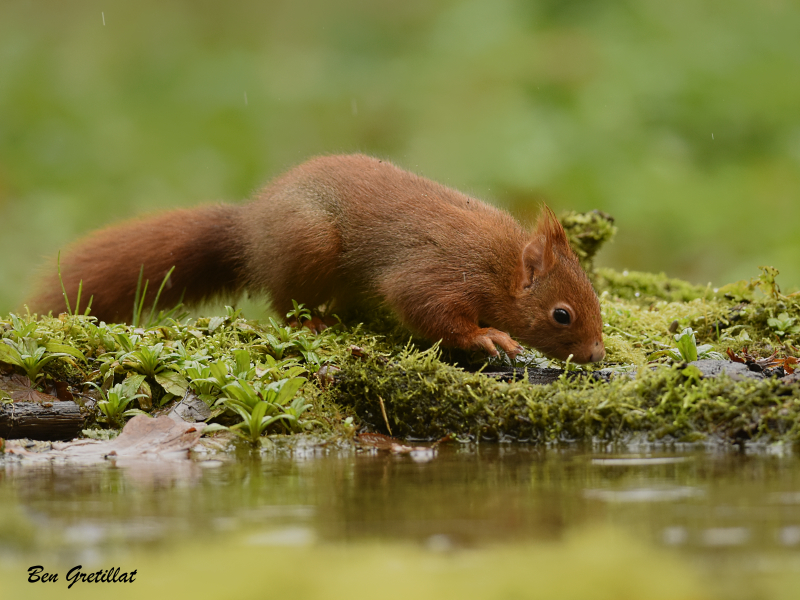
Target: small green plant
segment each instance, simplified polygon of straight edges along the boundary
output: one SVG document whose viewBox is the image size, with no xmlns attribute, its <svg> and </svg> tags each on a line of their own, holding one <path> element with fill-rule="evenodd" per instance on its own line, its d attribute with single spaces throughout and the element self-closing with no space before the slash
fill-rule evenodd
<svg viewBox="0 0 800 600">
<path fill-rule="evenodd" d="M 307 320 L 311 319 L 311 311 L 305 307 L 305 305 L 292 299 L 293 309 L 286 314 L 287 319 L 295 321 L 299 327 Z"/>
<path fill-rule="evenodd" d="M 769 266 L 759 266 L 761 273 L 757 278 L 753 280 L 755 285 L 767 296 L 777 300 L 783 297 L 778 286 L 776 279 L 780 272 L 776 268 Z"/>
<path fill-rule="evenodd" d="M 289 405 L 284 407 L 284 413 L 290 417 L 287 422 L 292 431 L 297 432 L 302 429 L 300 418 L 312 405 L 306 402 L 305 398 L 302 396 L 298 396 Z"/>
<path fill-rule="evenodd" d="M 757 289 L 764 297 L 776 300 L 781 300 L 787 298 L 781 292 L 777 280 L 779 272 L 776 268 L 769 266 L 758 266 L 761 272 L 759 276 L 748 280 L 742 280 L 725 285 L 718 289 L 720 295 L 738 301 L 744 300 L 752 301 L 757 297 L 754 293 Z"/>
<path fill-rule="evenodd" d="M 232 378 L 228 370 L 228 366 L 226 362 L 222 360 L 219 360 L 209 365 L 211 375 L 208 380 L 213 383 L 220 391 L 230 382 Z"/>
<path fill-rule="evenodd" d="M 120 347 L 122 354 L 118 357 L 135 350 L 141 340 L 141 336 L 137 334 L 128 334 L 124 331 L 111 333 L 112 335 Z"/>
<path fill-rule="evenodd" d="M 278 414 L 278 407 L 273 403 L 264 400 L 258 390 L 245 380 L 238 380 L 233 383 L 226 385 L 224 392 L 229 395 L 217 403 L 237 413 L 243 420 L 229 429 L 252 443 L 256 443 L 268 426 L 281 419 L 290 419 L 290 415 Z"/>
<path fill-rule="evenodd" d="M 266 342 L 266 351 L 273 355 L 276 359 L 280 360 L 284 357 L 285 352 L 293 347 L 295 339 L 299 336 L 299 332 L 288 326 L 281 326 L 274 318 L 270 317 L 269 320 L 274 333 L 267 333 L 260 336 L 263 341 Z"/>
<path fill-rule="evenodd" d="M 301 354 L 307 363 L 313 367 L 319 368 L 321 360 L 318 350 L 322 345 L 323 341 L 323 337 L 313 337 L 299 336 L 294 340 L 293 345 Z"/>
<path fill-rule="evenodd" d="M 255 376 L 256 368 L 252 363 L 249 351 L 241 349 L 231 351 L 234 358 L 233 373 L 234 378 L 252 380 Z"/>
<path fill-rule="evenodd" d="M 16 340 L 27 338 L 38 337 L 34 335 L 37 331 L 39 323 L 34 319 L 25 320 L 12 313 L 10 315 L 12 326 L 10 333 L 10 336 Z"/>
<path fill-rule="evenodd" d="M 237 359 L 232 367 L 225 360 L 219 360 L 207 365 L 196 363 L 186 367 L 185 372 L 190 381 L 190 385 L 197 395 L 210 406 L 213 405 L 226 386 L 236 380 L 238 376 L 230 374 L 230 369 L 246 380 L 249 374 L 251 379 L 255 373 L 255 369 L 250 366 L 248 351 L 238 350 Z"/>
<path fill-rule="evenodd" d="M 184 365 L 184 370 L 191 387 L 200 399 L 210 406 L 216 401 L 216 394 L 221 388 L 218 382 L 211 379 L 211 367 L 198 361 L 188 362 Z"/>
<path fill-rule="evenodd" d="M 713 345 L 707 344 L 698 346 L 696 342 L 695 331 L 689 327 L 674 335 L 677 351 L 668 349 L 667 353 L 673 360 L 689 362 L 695 361 L 699 358 L 715 358 L 722 359 L 722 355 L 712 351 Z"/>
<path fill-rule="evenodd" d="M 97 419 L 115 428 L 121 427 L 124 423 L 125 418 L 133 416 L 137 414 L 149 414 L 139 409 L 127 409 L 128 405 L 136 399 L 145 397 L 146 394 L 137 393 L 139 380 L 131 378 L 122 383 L 114 385 L 106 392 L 94 384 L 91 384 L 99 390 L 103 398 L 96 405 L 103 415 Z"/>
<path fill-rule="evenodd" d="M 158 343 L 151 346 L 142 346 L 136 350 L 128 353 L 125 357 L 124 366 L 131 368 L 138 372 L 150 377 L 155 377 L 156 374 L 164 370 L 166 366 L 163 362 L 162 358 L 163 350 L 163 343 Z"/>
<path fill-rule="evenodd" d="M 800 325 L 794 325 L 797 319 L 789 316 L 787 312 L 781 312 L 777 318 L 768 318 L 768 325 L 774 330 L 776 335 L 780 337 L 788 335 L 795 335 L 800 333 Z"/>
<path fill-rule="evenodd" d="M 175 362 L 176 356 L 172 353 L 165 351 L 163 343 L 159 342 L 150 346 L 142 345 L 138 349 L 126 354 L 122 364 L 126 367 L 153 379 L 169 394 L 180 397 L 186 390 L 189 384 L 182 375 L 175 370 Z"/>
<path fill-rule="evenodd" d="M 695 332 L 691 327 L 687 327 L 677 334 L 673 336 L 676 343 L 676 347 L 654 352 L 648 356 L 648 360 L 653 360 L 666 356 L 675 361 L 684 362 L 691 362 L 701 359 L 710 359 L 723 360 L 725 356 L 713 350 L 713 345 L 707 344 L 698 346 L 696 341 Z"/>
<path fill-rule="evenodd" d="M 149 377 L 157 379 L 159 375 L 169 370 L 175 361 L 176 357 L 173 353 L 166 351 L 162 342 L 151 345 L 141 345 L 137 349 L 125 354 L 122 360 L 123 365 Z"/>
<path fill-rule="evenodd" d="M 173 365 L 183 370 L 187 366 L 192 366 L 199 362 L 204 364 L 208 359 L 207 350 L 196 353 L 191 352 L 179 339 L 171 347 L 170 357 Z"/>
<path fill-rule="evenodd" d="M 51 343 L 41 346 L 32 338 L 24 338 L 16 342 L 10 339 L 5 339 L 0 342 L 0 361 L 15 365 L 23 369 L 27 377 L 34 383 L 39 377 L 43 368 L 57 358 L 71 356 L 85 360 L 84 356 L 76 349 L 57 343 Z"/>
<path fill-rule="evenodd" d="M 216 316 L 208 318 L 208 323 L 206 327 L 207 332 L 211 334 L 218 330 L 221 327 L 225 325 L 230 325 L 234 324 L 241 314 L 241 309 L 234 309 L 233 307 L 225 305 L 226 316 Z"/>
<path fill-rule="evenodd" d="M 97 325 L 87 320 L 84 325 L 84 330 L 86 334 L 88 344 L 103 351 L 107 351 L 112 350 L 118 346 L 110 327 L 104 322 Z"/>
<path fill-rule="evenodd" d="M 295 377 L 307 370 L 292 358 L 277 360 L 272 356 L 267 353 L 264 358 L 264 362 L 259 364 L 256 373 L 259 379 L 263 381 L 278 381 L 282 379 Z"/>
<path fill-rule="evenodd" d="M 256 443 L 267 428 L 278 421 L 285 421 L 290 430 L 299 430 L 300 426 L 299 418 L 310 406 L 305 403 L 302 397 L 288 403 L 307 380 L 301 377 L 295 377 L 267 384 L 252 382 L 238 378 L 223 387 L 224 396 L 216 404 L 229 409 L 242 417 L 242 421 L 229 429 L 250 443 Z M 213 430 L 224 429 L 218 425 Z"/>
<path fill-rule="evenodd" d="M 106 351 L 97 357 L 101 364 L 100 369 L 101 374 L 107 376 L 110 370 L 120 372 L 123 370 L 122 365 L 126 359 L 127 355 L 135 350 L 141 338 L 138 334 L 129 334 L 125 331 L 115 331 L 106 325 L 102 324 L 94 333 L 98 339 L 103 340 L 103 346 Z"/>
</svg>

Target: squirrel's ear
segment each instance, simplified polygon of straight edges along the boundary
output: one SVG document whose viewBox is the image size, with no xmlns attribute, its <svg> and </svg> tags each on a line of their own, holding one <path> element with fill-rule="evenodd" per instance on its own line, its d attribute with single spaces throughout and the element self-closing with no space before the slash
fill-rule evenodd
<svg viewBox="0 0 800 600">
<path fill-rule="evenodd" d="M 533 235 L 533 240 L 527 244 L 523 250 L 521 260 L 521 287 L 526 288 L 533 284 L 534 278 L 542 276 L 552 268 L 555 262 L 555 249 L 569 250 L 569 243 L 562 226 L 550 208 L 543 204 Z"/>
<path fill-rule="evenodd" d="M 520 265 L 520 287 L 524 289 L 530 287 L 536 277 L 540 277 L 549 271 L 555 262 L 555 258 L 552 247 L 543 235 L 536 235 L 533 241 L 529 242 L 524 248 L 522 253 Z"/>
</svg>

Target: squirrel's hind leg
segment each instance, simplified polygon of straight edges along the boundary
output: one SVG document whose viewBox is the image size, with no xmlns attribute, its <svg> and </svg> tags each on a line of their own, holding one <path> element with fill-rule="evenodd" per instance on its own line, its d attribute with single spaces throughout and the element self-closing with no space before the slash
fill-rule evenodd
<svg viewBox="0 0 800 600">
<path fill-rule="evenodd" d="M 327 304 L 339 295 L 336 291 L 342 287 L 339 259 L 341 243 L 337 232 L 332 224 L 321 219 L 308 219 L 298 222 L 297 216 L 286 216 L 283 220 L 284 233 L 280 234 L 267 230 L 267 234 L 262 236 L 261 243 L 249 248 L 250 281 L 248 287 L 253 291 L 262 291 L 268 294 L 272 307 L 283 317 L 294 308 L 293 301 L 303 304 L 312 312 L 323 304 Z M 321 320 L 310 328 L 318 331 L 325 328 Z M 275 228 L 277 223 L 270 223 L 270 227 Z"/>
</svg>

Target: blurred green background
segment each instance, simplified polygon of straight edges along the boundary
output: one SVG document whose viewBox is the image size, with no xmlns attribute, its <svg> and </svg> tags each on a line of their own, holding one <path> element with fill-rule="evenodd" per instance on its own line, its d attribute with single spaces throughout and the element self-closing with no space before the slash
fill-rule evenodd
<svg viewBox="0 0 800 600">
<path fill-rule="evenodd" d="M 756 275 L 760 263 L 778 267 L 785 290 L 800 286 L 800 5 L 788 0 L 626 0 L 470 0 L 325 0 L 273 2 L 154 1 L 0 2 L 0 314 L 20 307 L 44 258 L 92 228 L 139 213 L 215 200 L 241 200 L 274 175 L 315 154 L 358 151 L 374 154 L 506 207 L 522 219 L 530 219 L 543 199 L 555 209 L 603 210 L 616 216 L 620 234 L 599 260 L 612 267 L 656 271 L 714 285 Z"/>
</svg>

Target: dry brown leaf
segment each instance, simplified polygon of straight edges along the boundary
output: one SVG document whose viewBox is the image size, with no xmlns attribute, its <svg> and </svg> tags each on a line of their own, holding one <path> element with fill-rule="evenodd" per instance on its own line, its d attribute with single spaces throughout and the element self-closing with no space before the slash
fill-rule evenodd
<svg viewBox="0 0 800 600">
<path fill-rule="evenodd" d="M 113 440 L 103 441 L 84 439 L 52 444 L 52 450 L 41 452 L 29 452 L 25 448 L 12 445 L 6 448 L 6 452 L 28 458 L 41 460 L 62 459 L 95 462 L 100 462 L 109 458 L 134 460 L 182 460 L 188 458 L 188 452 L 199 440 L 205 425 L 178 422 L 166 416 L 154 418 L 143 415 L 136 415 L 126 424 L 121 434 Z"/>
<path fill-rule="evenodd" d="M 355 437 L 357 441 L 362 447 L 370 447 L 379 450 L 387 450 L 394 454 L 408 454 L 423 455 L 433 457 L 435 453 L 434 448 L 422 446 L 411 446 L 404 444 L 398 439 L 378 433 L 363 433 Z"/>
<path fill-rule="evenodd" d="M 50 403 L 59 401 L 58 397 L 40 392 L 34 389 L 28 377 L 23 375 L 16 374 L 9 376 L 4 376 L 0 375 L 0 389 L 7 393 L 15 402 L 27 402 Z"/>
</svg>

